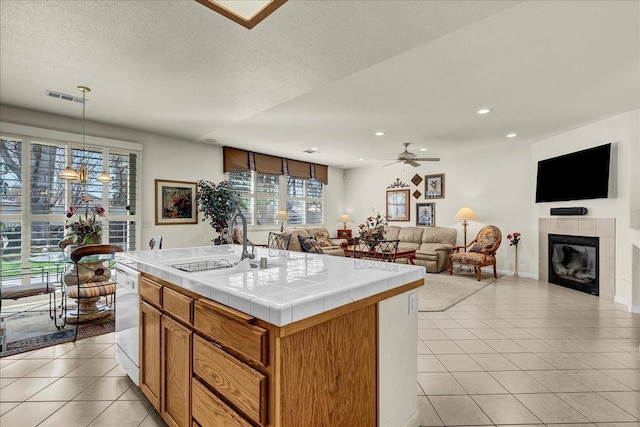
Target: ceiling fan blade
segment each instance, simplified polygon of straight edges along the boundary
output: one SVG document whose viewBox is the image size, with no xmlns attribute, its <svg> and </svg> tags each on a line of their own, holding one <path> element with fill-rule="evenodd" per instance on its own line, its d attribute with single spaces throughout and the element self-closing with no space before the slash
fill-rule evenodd
<svg viewBox="0 0 640 427">
<path fill-rule="evenodd" d="M 440 161 L 440 158 L 415 158 L 411 160 L 418 161 Z"/>
<path fill-rule="evenodd" d="M 397 160 L 399 161 L 395 161 L 395 162 L 384 165 L 382 166 L 384 167 L 388 166 L 401 162 L 401 160 Z"/>
<path fill-rule="evenodd" d="M 412 160 L 407 161 L 405 162 L 415 167 L 419 167 L 420 165 L 420 164 Z"/>
</svg>

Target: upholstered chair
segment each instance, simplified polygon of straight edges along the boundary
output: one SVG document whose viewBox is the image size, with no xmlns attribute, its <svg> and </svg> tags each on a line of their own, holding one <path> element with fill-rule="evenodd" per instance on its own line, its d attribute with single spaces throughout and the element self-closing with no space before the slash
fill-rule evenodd
<svg viewBox="0 0 640 427">
<path fill-rule="evenodd" d="M 466 246 L 455 246 L 453 253 L 449 255 L 449 273 L 453 275 L 453 265 L 458 264 L 472 266 L 476 274 L 478 282 L 481 280 L 481 268 L 487 266 L 492 266 L 494 275 L 497 279 L 496 258 L 496 252 L 500 245 L 502 240 L 502 235 L 500 229 L 492 225 L 489 225 L 482 228 L 478 233 L 475 239 Z M 461 252 L 460 249 L 466 248 L 467 252 Z"/>
</svg>

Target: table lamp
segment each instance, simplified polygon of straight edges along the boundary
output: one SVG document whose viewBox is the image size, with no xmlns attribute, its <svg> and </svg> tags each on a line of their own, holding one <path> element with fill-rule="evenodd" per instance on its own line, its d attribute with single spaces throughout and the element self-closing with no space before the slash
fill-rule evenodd
<svg viewBox="0 0 640 427">
<path fill-rule="evenodd" d="M 284 224 L 288 218 L 288 215 L 286 211 L 282 210 L 279 210 L 276 216 L 276 220 L 280 221 L 281 226 L 280 230 L 281 234 L 283 232 Z"/>
<path fill-rule="evenodd" d="M 346 229 L 347 223 L 349 220 L 350 219 L 348 213 L 347 215 L 346 213 L 342 215 L 340 221 L 343 222 L 343 229 Z"/>
<path fill-rule="evenodd" d="M 468 221 L 475 221 L 479 219 L 474 212 L 470 208 L 466 207 L 461 207 L 454 217 L 454 220 L 462 221 L 463 230 L 464 236 L 464 244 L 465 248 L 464 250 L 466 253 L 467 239 L 467 233 Z"/>
</svg>

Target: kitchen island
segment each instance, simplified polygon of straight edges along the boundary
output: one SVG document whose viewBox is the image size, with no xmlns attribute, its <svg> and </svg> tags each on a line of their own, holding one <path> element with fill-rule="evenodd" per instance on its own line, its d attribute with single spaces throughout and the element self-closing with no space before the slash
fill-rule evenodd
<svg viewBox="0 0 640 427">
<path fill-rule="evenodd" d="M 374 426 L 395 427 L 417 425 L 416 391 L 417 351 L 417 288 L 424 283 L 424 267 L 259 248 L 254 261 L 240 260 L 241 248 L 238 244 L 122 253 L 117 255 L 118 262 L 139 271 L 140 317 L 140 387 L 168 424 L 174 426 Z"/>
</svg>

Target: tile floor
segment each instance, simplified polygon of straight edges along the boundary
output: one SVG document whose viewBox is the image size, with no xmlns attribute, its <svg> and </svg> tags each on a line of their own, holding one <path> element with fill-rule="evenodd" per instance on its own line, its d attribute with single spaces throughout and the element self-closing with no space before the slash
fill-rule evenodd
<svg viewBox="0 0 640 427">
<path fill-rule="evenodd" d="M 640 427 L 640 314 L 629 314 L 624 307 L 610 301 L 529 279 L 502 277 L 496 284 L 490 285 L 461 303 L 444 312 L 419 313 L 419 326 L 417 392 L 421 426 L 460 425 L 570 425 L 591 426 L 600 425 Z M 164 426 L 163 421 L 114 360 L 114 334 L 101 336 L 0 359 L 0 427 L 43 426 Z"/>
</svg>

